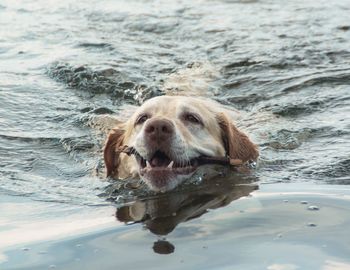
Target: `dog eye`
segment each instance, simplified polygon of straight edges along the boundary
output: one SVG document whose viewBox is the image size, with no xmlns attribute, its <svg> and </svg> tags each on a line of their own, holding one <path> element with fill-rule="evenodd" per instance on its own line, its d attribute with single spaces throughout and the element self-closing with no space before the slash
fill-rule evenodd
<svg viewBox="0 0 350 270">
<path fill-rule="evenodd" d="M 136 119 L 135 124 L 136 125 L 141 124 L 145 122 L 146 120 L 150 118 L 151 117 L 147 114 L 142 114 Z"/>
<path fill-rule="evenodd" d="M 184 115 L 184 119 L 189 122 L 196 124 L 202 124 L 202 122 L 199 116 L 196 115 L 191 113 L 187 113 Z"/>
</svg>

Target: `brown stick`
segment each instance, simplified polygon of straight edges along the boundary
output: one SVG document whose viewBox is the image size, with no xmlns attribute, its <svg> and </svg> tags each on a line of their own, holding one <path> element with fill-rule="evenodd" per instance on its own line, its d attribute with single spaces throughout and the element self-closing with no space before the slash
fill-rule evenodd
<svg viewBox="0 0 350 270">
<path fill-rule="evenodd" d="M 122 153 L 124 153 L 128 155 L 129 156 L 135 152 L 134 148 L 132 147 L 130 147 L 126 145 L 119 147 L 117 151 L 117 152 Z"/>
<path fill-rule="evenodd" d="M 197 158 L 196 158 L 198 165 L 215 164 L 228 166 L 228 165 L 232 166 L 236 166 L 243 165 L 243 164 L 242 160 L 238 159 L 231 159 L 228 157 L 209 157 L 201 156 Z M 135 149 L 126 145 L 120 147 L 117 151 L 120 153 L 124 153 L 130 156 L 130 155 L 134 154 L 135 155 L 139 155 Z"/>
<path fill-rule="evenodd" d="M 243 164 L 242 160 L 238 159 L 231 159 L 228 157 L 206 157 L 202 156 L 195 159 L 197 160 L 199 165 L 211 164 L 228 165 L 234 166 L 238 166 Z"/>
</svg>

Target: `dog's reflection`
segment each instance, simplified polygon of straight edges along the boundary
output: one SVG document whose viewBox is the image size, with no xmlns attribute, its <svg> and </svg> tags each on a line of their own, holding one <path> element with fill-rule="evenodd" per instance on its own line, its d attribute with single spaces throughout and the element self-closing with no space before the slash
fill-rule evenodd
<svg viewBox="0 0 350 270">
<path fill-rule="evenodd" d="M 233 201 L 248 195 L 259 187 L 257 185 L 249 184 L 237 184 L 237 181 L 226 181 L 223 179 L 212 180 L 208 183 L 204 183 L 201 185 L 186 191 L 177 192 L 173 192 L 156 196 L 137 200 L 130 205 L 124 206 L 117 209 L 116 216 L 119 221 L 127 223 L 134 222 L 142 222 L 146 228 L 154 234 L 164 236 L 173 231 L 179 223 L 187 221 L 201 216 L 206 213 L 209 209 L 214 209 L 226 206 Z M 167 254 L 174 252 L 174 246 L 170 243 L 164 240 L 160 240 L 154 243 L 153 249 L 156 253 Z"/>
</svg>

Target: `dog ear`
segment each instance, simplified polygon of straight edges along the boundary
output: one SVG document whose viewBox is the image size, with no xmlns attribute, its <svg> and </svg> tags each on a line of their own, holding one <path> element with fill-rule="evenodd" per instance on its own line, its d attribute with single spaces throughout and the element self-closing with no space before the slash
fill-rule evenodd
<svg viewBox="0 0 350 270">
<path fill-rule="evenodd" d="M 217 117 L 218 123 L 221 129 L 222 137 L 223 142 L 225 150 L 228 156 L 232 159 L 239 159 L 243 161 L 241 162 L 253 161 L 257 159 L 259 155 L 256 145 L 249 139 L 247 135 L 238 130 L 236 126 L 232 123 L 224 113 L 220 113 Z"/>
<path fill-rule="evenodd" d="M 120 163 L 119 156 L 120 153 L 117 151 L 119 147 L 123 145 L 124 141 L 124 137 L 125 131 L 119 127 L 116 127 L 111 130 L 105 143 L 104 150 L 104 160 L 106 168 L 106 172 L 107 176 L 116 176 L 118 175 L 118 171 L 117 171 Z"/>
</svg>

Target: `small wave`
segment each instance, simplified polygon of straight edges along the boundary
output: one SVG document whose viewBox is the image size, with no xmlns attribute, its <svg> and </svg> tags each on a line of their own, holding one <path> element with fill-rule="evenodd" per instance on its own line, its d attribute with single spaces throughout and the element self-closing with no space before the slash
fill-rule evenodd
<svg viewBox="0 0 350 270">
<path fill-rule="evenodd" d="M 111 68 L 96 70 L 86 66 L 72 66 L 66 63 L 56 62 L 49 66 L 47 72 L 50 77 L 58 81 L 66 84 L 70 87 L 82 91 L 87 92 L 92 95 L 101 94 L 107 94 L 112 98 L 120 101 L 122 100 L 133 103 L 141 103 L 145 100 L 163 93 L 158 88 L 136 83 L 130 80 L 128 76 L 115 69 Z"/>
<path fill-rule="evenodd" d="M 339 85 L 343 84 L 348 85 L 350 80 L 350 74 L 349 72 L 345 72 L 343 73 L 337 72 L 334 74 L 330 74 L 326 72 L 322 74 L 320 74 L 312 75 L 305 78 L 301 78 L 298 82 L 294 82 L 289 86 L 284 87 L 282 90 L 283 93 L 287 93 L 300 90 L 301 89 L 305 87 L 307 87 L 325 84 L 328 85 Z"/>
<path fill-rule="evenodd" d="M 304 142 L 311 138 L 315 137 L 320 134 L 324 134 L 327 131 L 331 130 L 331 127 L 324 127 L 320 128 L 304 128 L 300 130 L 295 131 L 286 129 L 282 129 L 273 134 L 270 134 L 270 140 L 260 146 L 264 147 L 267 146 L 276 149 L 293 150 L 297 148 Z"/>
<path fill-rule="evenodd" d="M 341 26 L 338 26 L 337 29 L 340 30 L 345 31 L 349 31 L 350 29 L 350 25 L 345 25 Z"/>
<path fill-rule="evenodd" d="M 147 15 L 141 15 L 139 16 L 135 16 L 134 20 L 127 23 L 126 22 L 124 26 L 133 32 L 138 31 L 147 33 L 162 34 L 169 33 L 175 31 L 179 23 L 177 19 L 167 18 L 158 18 Z"/>
<path fill-rule="evenodd" d="M 330 97 L 319 100 L 312 100 L 311 102 L 307 102 L 298 104 L 285 104 L 282 106 L 276 105 L 272 107 L 272 113 L 273 113 L 280 116 L 289 117 L 293 117 L 301 115 L 304 115 L 316 112 L 321 110 L 326 107 L 329 107 L 331 103 L 332 104 L 335 99 L 335 97 Z"/>
<path fill-rule="evenodd" d="M 110 109 L 105 107 L 94 108 L 88 107 L 86 107 L 80 110 L 83 113 L 88 113 L 86 112 L 93 114 L 101 115 L 102 114 L 112 114 L 116 113 L 114 111 Z"/>
<path fill-rule="evenodd" d="M 13 136 L 2 134 L 0 134 L 0 138 L 13 141 L 18 141 L 23 142 L 30 143 L 34 142 L 39 144 L 46 143 L 55 143 L 55 144 L 59 143 L 60 139 L 61 138 L 53 137 L 27 137 Z"/>
<path fill-rule="evenodd" d="M 96 145 L 97 144 L 93 143 L 93 139 L 86 136 L 87 137 L 83 137 L 65 138 L 60 140 L 60 142 L 68 153 L 80 151 L 86 151 L 95 147 Z"/>
<path fill-rule="evenodd" d="M 94 12 L 89 13 L 85 15 L 88 20 L 92 22 L 98 23 L 98 24 L 102 22 L 105 23 L 102 25 L 105 25 L 107 23 L 118 23 L 123 22 L 127 17 L 128 19 L 128 15 L 129 14 L 116 11 L 110 12 L 92 11 Z"/>
<path fill-rule="evenodd" d="M 103 49 L 114 50 L 113 46 L 111 44 L 105 43 L 100 43 L 96 42 L 98 43 L 90 42 L 82 42 L 84 43 L 80 43 L 76 46 L 79 47 L 88 48 L 99 49 Z"/>
<path fill-rule="evenodd" d="M 187 64 L 185 68 L 181 68 L 171 74 L 165 79 L 163 84 L 163 88 L 166 93 L 170 95 L 177 95 L 181 94 L 185 95 L 204 96 L 215 94 L 216 90 L 214 84 L 215 80 L 219 79 L 219 72 L 216 67 L 212 64 L 208 62 L 192 62 Z"/>
<path fill-rule="evenodd" d="M 253 93 L 254 94 L 249 94 L 245 96 L 237 96 L 229 97 L 217 98 L 217 100 L 219 100 L 227 104 L 229 104 L 233 105 L 238 109 L 247 109 L 247 108 L 256 104 L 260 102 L 268 100 L 269 98 L 265 96 L 259 94 Z"/>
<path fill-rule="evenodd" d="M 246 60 L 236 61 L 238 62 L 233 62 L 224 66 L 223 69 L 225 72 L 229 72 L 231 70 L 235 68 L 242 67 L 246 67 L 253 66 L 263 63 L 261 62 L 260 62 L 248 59 L 244 59 Z"/>
<path fill-rule="evenodd" d="M 346 184 L 346 185 L 350 184 L 350 159 L 348 158 L 336 158 L 339 159 L 329 164 L 320 166 L 316 166 L 309 172 L 307 172 L 313 176 L 313 178 L 326 180 L 328 183 L 333 184 Z"/>
</svg>

